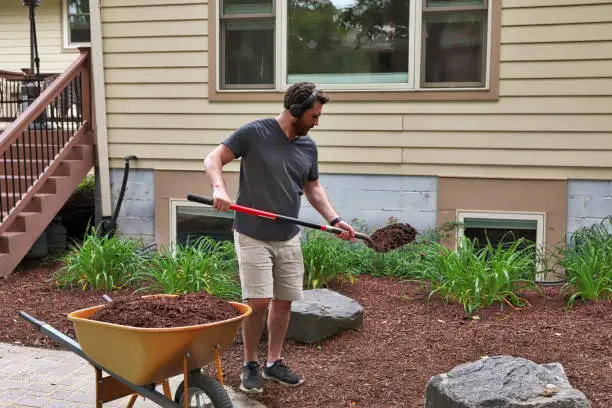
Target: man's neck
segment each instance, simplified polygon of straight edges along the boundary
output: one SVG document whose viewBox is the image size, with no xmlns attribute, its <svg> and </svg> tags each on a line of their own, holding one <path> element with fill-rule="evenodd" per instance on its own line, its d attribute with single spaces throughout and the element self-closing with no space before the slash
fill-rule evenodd
<svg viewBox="0 0 612 408">
<path fill-rule="evenodd" d="M 281 112 L 276 118 L 276 119 L 279 124 L 285 135 L 290 141 L 295 139 L 298 137 L 294 126 L 293 127 L 294 118 L 290 116 L 290 114 L 286 111 Z"/>
</svg>

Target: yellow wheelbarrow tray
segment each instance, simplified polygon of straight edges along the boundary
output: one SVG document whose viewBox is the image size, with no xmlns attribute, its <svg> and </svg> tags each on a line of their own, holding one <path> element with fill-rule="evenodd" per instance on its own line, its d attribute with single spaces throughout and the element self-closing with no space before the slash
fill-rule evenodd
<svg viewBox="0 0 612 408">
<path fill-rule="evenodd" d="M 150 399 L 163 407 L 187 407 L 193 393 L 204 392 L 216 408 L 232 407 L 223 385 L 220 356 L 232 343 L 244 318 L 248 317 L 252 311 L 248 304 L 229 302 L 241 315 L 225 320 L 198 325 L 166 328 L 142 328 L 102 322 L 88 319 L 104 304 L 75 311 L 68 315 L 74 326 L 78 343 L 51 326 L 34 318 L 23 311 L 18 312 L 20 316 L 39 328 L 41 332 L 92 363 L 96 370 L 96 406 L 101 408 L 102 404 L 135 393 Z M 183 383 L 178 387 L 174 401 L 172 402 L 167 379 L 183 373 Z M 218 383 L 211 378 L 201 374 L 201 368 L 216 361 Z M 163 384 L 165 396 L 155 390 L 156 384 Z M 151 295 L 146 297 L 173 297 L 176 295 Z M 137 395 L 134 395 L 128 406 L 132 405 Z M 102 377 L 102 370 L 111 376 Z M 209 395 L 222 392 L 226 395 Z M 181 397 L 188 394 L 187 399 Z"/>
</svg>

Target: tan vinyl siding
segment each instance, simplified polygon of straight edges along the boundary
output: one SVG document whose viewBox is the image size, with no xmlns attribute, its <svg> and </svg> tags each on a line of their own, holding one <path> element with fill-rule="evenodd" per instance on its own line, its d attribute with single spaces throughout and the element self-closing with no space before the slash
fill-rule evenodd
<svg viewBox="0 0 612 408">
<path fill-rule="evenodd" d="M 30 68 L 30 32 L 28 8 L 23 5 L 21 1 L 5 0 L 0 0 L 0 69 L 19 72 L 24 68 Z M 61 16 L 61 0 L 44 0 L 36 10 L 36 22 L 38 49 L 40 61 L 40 69 L 42 73 L 63 72 L 78 55 L 78 50 L 64 50 L 63 45 L 63 38 Z"/>
<path fill-rule="evenodd" d="M 612 5 L 609 1 L 583 0 L 503 0 L 499 101 L 367 102 L 332 102 L 325 107 L 320 127 L 312 133 L 320 147 L 321 172 L 432 175 L 450 177 L 567 178 L 612 179 Z M 236 128 L 248 120 L 278 114 L 282 102 L 211 102 L 207 99 L 209 63 L 213 56 L 208 53 L 208 5 L 202 1 L 176 0 L 105 0 L 102 21 L 111 166 L 122 167 L 124 155 L 135 154 L 140 157 L 134 166 L 168 170 L 201 170 L 204 156 Z M 234 162 L 228 169 L 238 170 Z"/>
</svg>

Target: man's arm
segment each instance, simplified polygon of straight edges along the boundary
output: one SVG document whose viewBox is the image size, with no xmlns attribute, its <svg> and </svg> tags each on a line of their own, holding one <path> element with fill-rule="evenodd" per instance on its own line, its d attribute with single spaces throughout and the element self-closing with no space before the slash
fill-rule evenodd
<svg viewBox="0 0 612 408">
<path fill-rule="evenodd" d="M 228 211 L 231 204 L 231 201 L 227 192 L 225 183 L 223 177 L 223 166 L 235 159 L 235 156 L 231 149 L 230 149 L 222 143 L 206 156 L 204 162 L 205 173 L 208 178 L 213 191 L 213 206 L 219 211 Z"/>
<path fill-rule="evenodd" d="M 318 180 L 309 180 L 306 184 L 304 190 L 305 195 L 310 204 L 319 212 L 328 223 L 340 216 L 333 207 L 323 187 Z M 354 239 L 354 230 L 350 225 L 344 221 L 341 221 L 335 226 L 346 230 L 338 237 L 342 239 L 349 240 Z"/>
</svg>

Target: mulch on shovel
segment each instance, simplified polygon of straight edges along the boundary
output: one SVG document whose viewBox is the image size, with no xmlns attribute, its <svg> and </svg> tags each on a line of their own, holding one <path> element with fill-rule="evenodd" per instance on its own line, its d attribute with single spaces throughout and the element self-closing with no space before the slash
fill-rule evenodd
<svg viewBox="0 0 612 408">
<path fill-rule="evenodd" d="M 92 315 L 90 319 L 108 323 L 145 328 L 162 328 L 179 327 L 203 324 L 220 321 L 239 316 L 240 314 L 229 302 L 211 295 L 206 292 L 198 292 L 172 297 L 150 297 L 146 298 L 134 297 L 114 301 L 106 305 Z"/>
<path fill-rule="evenodd" d="M 417 232 L 413 227 L 406 223 L 394 223 L 379 229 L 374 232 L 370 237 L 374 243 L 373 247 L 371 243 L 366 242 L 367 246 L 379 252 L 387 252 L 401 247 L 411 242 L 416 238 Z"/>
</svg>

